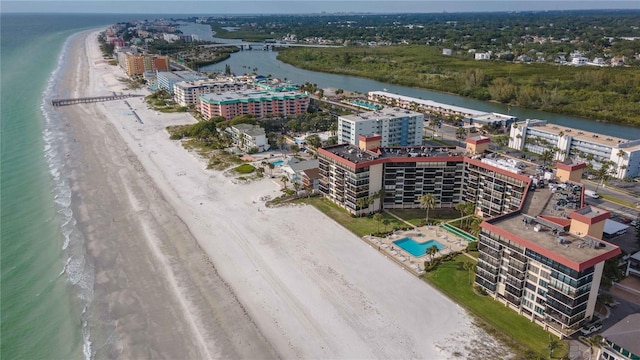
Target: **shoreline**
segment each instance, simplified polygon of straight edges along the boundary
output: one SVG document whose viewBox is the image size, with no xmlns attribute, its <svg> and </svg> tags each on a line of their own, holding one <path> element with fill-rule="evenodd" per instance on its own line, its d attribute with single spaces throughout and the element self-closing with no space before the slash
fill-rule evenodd
<svg viewBox="0 0 640 360">
<path fill-rule="evenodd" d="M 90 308 L 94 357 L 249 358 L 454 358 L 461 354 L 472 359 L 480 353 L 493 355 L 500 344 L 475 325 L 463 309 L 389 260 L 354 235 L 311 207 L 266 208 L 260 205 L 261 196 L 279 194 L 279 187 L 269 178 L 247 184 L 235 184 L 221 172 L 206 169 L 206 161 L 184 149 L 178 141 L 170 141 L 165 126 L 195 122 L 185 113 L 157 114 L 138 98 L 101 103 L 69 106 L 55 110 L 67 118 L 70 134 L 78 141 L 72 143 L 69 160 L 74 197 L 73 206 L 91 258 L 95 259 L 95 299 Z M 78 96 L 94 96 L 123 90 L 118 78 L 124 75 L 121 69 L 103 64 L 94 29 L 71 45 L 68 68 L 77 71 L 67 86 L 76 86 Z M 131 115 L 133 111 L 144 120 L 142 125 Z M 145 94 L 146 90 L 130 91 Z"/>
<path fill-rule="evenodd" d="M 487 100 L 476 97 L 462 95 L 458 93 L 440 90 L 435 88 L 419 87 L 399 82 L 391 82 L 388 80 L 383 80 L 372 77 L 368 77 L 361 75 L 337 70 L 333 71 L 329 70 L 324 70 L 310 66 L 305 66 L 302 63 L 290 62 L 278 58 L 279 61 L 297 68 L 310 71 L 329 74 L 350 76 L 403 87 L 419 90 L 423 90 L 450 95 L 458 96 L 464 99 L 468 99 L 476 101 L 481 101 L 512 108 L 516 108 L 524 110 L 537 111 L 551 114 L 555 116 L 570 116 L 582 120 L 596 122 L 602 124 L 610 124 L 623 126 L 640 129 L 640 121 L 635 122 L 622 119 L 614 120 L 609 120 L 598 118 L 587 117 L 576 112 L 561 112 L 550 110 L 546 110 L 542 108 L 529 108 L 518 105 L 500 102 L 496 100 Z"/>
</svg>

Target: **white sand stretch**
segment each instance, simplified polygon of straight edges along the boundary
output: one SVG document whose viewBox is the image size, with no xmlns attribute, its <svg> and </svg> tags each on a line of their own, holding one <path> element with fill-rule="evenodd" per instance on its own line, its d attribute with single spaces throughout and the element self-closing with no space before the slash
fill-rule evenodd
<svg viewBox="0 0 640 360">
<path fill-rule="evenodd" d="M 417 358 L 434 359 L 464 357 L 477 358 L 480 344 L 495 350 L 496 344 L 486 333 L 475 326 L 463 309 L 371 248 L 355 236 L 311 207 L 265 208 L 259 198 L 264 195 L 278 196 L 279 187 L 269 179 L 242 185 L 233 183 L 219 172 L 205 169 L 205 161 L 183 149 L 179 142 L 169 140 L 165 126 L 195 121 L 187 114 L 156 114 L 139 97 L 127 100 L 143 122 L 139 124 L 123 100 L 92 105 L 112 123 L 162 195 L 184 223 L 278 356 L 285 358 L 369 358 L 400 359 Z M 120 68 L 103 63 L 94 32 L 84 40 L 91 70 L 85 89 L 78 89 L 76 96 L 106 95 L 112 92 L 128 92 L 116 78 L 125 76 Z M 216 342 L 211 333 L 202 330 L 204 326 L 181 294 L 174 294 L 185 315 L 193 319 L 186 333 L 174 336 L 190 336 L 200 342 L 205 356 L 218 357 L 210 342 Z M 135 211 L 144 212 L 146 204 L 136 202 L 136 193 L 129 193 L 130 205 Z M 151 243 L 149 252 L 162 261 L 168 257 Z M 171 280 L 171 267 L 163 274 L 159 275 Z M 155 229 L 145 229 L 151 238 Z M 180 292 L 180 283 L 172 287 Z"/>
</svg>

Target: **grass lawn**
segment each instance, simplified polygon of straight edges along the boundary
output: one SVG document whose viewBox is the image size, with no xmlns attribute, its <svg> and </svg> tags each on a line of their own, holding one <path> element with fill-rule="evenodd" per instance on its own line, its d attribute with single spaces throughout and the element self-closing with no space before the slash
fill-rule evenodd
<svg viewBox="0 0 640 360">
<path fill-rule="evenodd" d="M 615 197 L 607 195 L 604 195 L 600 194 L 601 198 L 608 201 L 627 207 L 632 209 L 636 209 L 636 207 L 633 203 L 619 199 Z"/>
<path fill-rule="evenodd" d="M 344 209 L 338 206 L 332 202 L 322 197 L 313 197 L 309 199 L 302 199 L 299 201 L 312 205 L 325 214 L 358 236 L 363 236 L 378 232 L 378 223 L 374 220 L 372 216 L 353 217 Z M 381 213 L 383 218 L 379 225 L 380 231 L 385 231 L 385 227 L 382 223 L 382 221 L 387 220 L 391 223 L 387 226 L 388 231 L 394 228 L 406 228 L 408 225 L 385 213 Z"/>
<path fill-rule="evenodd" d="M 240 165 L 233 169 L 236 172 L 240 174 L 248 174 L 254 172 L 256 169 L 253 165 L 245 163 L 245 164 Z"/>
<path fill-rule="evenodd" d="M 387 211 L 416 226 L 424 223 L 426 219 L 426 209 L 391 209 Z M 447 221 L 459 217 L 459 212 L 455 211 L 455 209 L 445 208 L 440 209 L 431 209 L 429 213 L 429 222 L 436 222 Z"/>
<path fill-rule="evenodd" d="M 442 263 L 433 271 L 425 274 L 426 279 L 444 293 L 464 306 L 472 313 L 489 325 L 483 327 L 493 335 L 506 341 L 515 347 L 533 350 L 545 358 L 549 355 L 547 348 L 550 334 L 541 327 L 535 324 L 488 296 L 481 296 L 476 294 L 469 283 L 469 272 L 463 269 L 462 262 L 473 262 L 469 258 L 463 255 L 459 255 L 453 261 Z M 560 358 L 567 355 L 568 347 L 565 345 L 554 352 L 554 358 Z M 510 343 L 507 338 L 513 339 Z M 473 274 L 470 280 L 473 281 Z"/>
</svg>

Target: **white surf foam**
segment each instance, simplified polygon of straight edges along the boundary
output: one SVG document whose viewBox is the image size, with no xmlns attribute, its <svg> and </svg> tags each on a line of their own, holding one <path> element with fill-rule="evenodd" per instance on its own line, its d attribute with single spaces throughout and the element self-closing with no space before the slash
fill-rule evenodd
<svg viewBox="0 0 640 360">
<path fill-rule="evenodd" d="M 67 138 L 64 121 L 60 118 L 51 104 L 51 100 L 56 94 L 64 63 L 68 56 L 68 51 L 72 38 L 77 35 L 73 35 L 65 41 L 56 66 L 49 79 L 42 100 L 40 108 L 45 122 L 43 134 L 44 145 L 43 154 L 48 166 L 54 185 L 52 190 L 59 220 L 62 243 L 62 251 L 68 257 L 58 277 L 66 276 L 67 281 L 74 285 L 74 289 L 81 302 L 83 309 L 79 315 L 82 326 L 83 346 L 82 351 L 86 360 L 93 359 L 91 336 L 89 322 L 88 310 L 93 300 L 95 275 L 94 268 L 86 254 L 84 237 L 77 227 L 77 222 L 71 209 L 72 193 L 69 182 L 65 177 L 65 151 Z"/>
</svg>

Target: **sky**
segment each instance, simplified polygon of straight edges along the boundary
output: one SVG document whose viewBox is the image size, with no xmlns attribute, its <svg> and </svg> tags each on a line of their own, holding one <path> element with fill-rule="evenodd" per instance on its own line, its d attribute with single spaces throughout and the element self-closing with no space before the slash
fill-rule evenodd
<svg viewBox="0 0 640 360">
<path fill-rule="evenodd" d="M 364 13 L 409 13 L 462 12 L 525 11 L 603 9 L 631 9 L 640 10 L 640 0 L 629 1 L 587 0 L 540 0 L 536 1 L 522 0 L 496 0 L 492 1 L 462 0 L 435 1 L 429 0 L 399 1 L 353 0 L 348 1 L 332 0 L 296 0 L 284 1 L 262 0 L 244 1 L 240 0 L 232 1 L 209 0 L 205 1 L 151 0 L 125 1 L 114 0 L 110 1 L 100 0 L 67 1 L 51 0 L 17 0 L 9 1 L 1 0 L 0 5 L 0 12 L 76 13 L 171 14 L 197 14 L 204 15 L 227 14 L 297 14 L 351 12 Z"/>
</svg>

